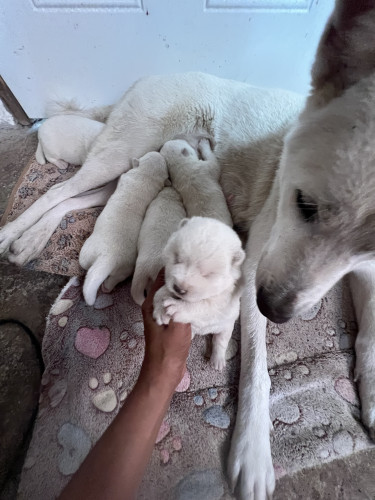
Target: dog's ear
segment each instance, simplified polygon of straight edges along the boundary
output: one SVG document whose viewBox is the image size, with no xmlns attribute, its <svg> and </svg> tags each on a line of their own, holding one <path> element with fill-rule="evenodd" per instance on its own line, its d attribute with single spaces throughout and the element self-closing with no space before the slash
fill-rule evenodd
<svg viewBox="0 0 375 500">
<path fill-rule="evenodd" d="M 232 257 L 232 266 L 235 267 L 240 267 L 243 262 L 245 258 L 245 253 L 243 249 L 241 248 L 237 250 L 236 250 Z"/>
<path fill-rule="evenodd" d="M 179 229 L 186 225 L 186 223 L 187 223 L 189 219 L 187 218 L 183 218 L 180 222 L 178 228 Z"/>
<path fill-rule="evenodd" d="M 131 161 L 133 169 L 134 168 L 135 168 L 139 167 L 140 163 L 139 159 L 135 158 L 134 157 Z"/>
<path fill-rule="evenodd" d="M 348 88 L 375 71 L 375 0 L 336 0 L 335 8 L 327 24 L 319 44 L 315 61 L 312 68 L 312 92 L 308 103 L 315 107 L 322 107 L 330 100 L 340 95 Z"/>
</svg>

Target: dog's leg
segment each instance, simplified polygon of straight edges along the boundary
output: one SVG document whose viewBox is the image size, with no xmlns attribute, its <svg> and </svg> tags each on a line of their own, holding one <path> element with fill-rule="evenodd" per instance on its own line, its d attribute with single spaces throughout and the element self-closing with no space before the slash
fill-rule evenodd
<svg viewBox="0 0 375 500">
<path fill-rule="evenodd" d="M 362 421 L 369 430 L 370 436 L 375 441 L 375 262 L 368 262 L 357 269 L 350 274 L 350 282 L 352 293 L 359 329 L 355 345 L 356 357 L 355 377 L 359 384 L 359 388 L 362 410 Z"/>
<path fill-rule="evenodd" d="M 65 200 L 108 183 L 130 169 L 131 158 L 144 156 L 148 151 L 157 150 L 162 142 L 161 136 L 162 132 L 150 124 L 150 132 L 144 135 L 144 130 L 148 130 L 147 117 L 124 127 L 123 134 L 113 134 L 112 127 L 107 126 L 98 137 L 86 161 L 74 176 L 66 181 L 55 185 L 36 201 L 22 214 L 14 221 L 9 223 L 0 230 L 0 254 L 5 253 L 13 242 L 20 237 L 23 232 L 34 224 L 49 210 Z"/>
<path fill-rule="evenodd" d="M 222 371 L 226 364 L 226 357 L 225 359 L 226 352 L 233 330 L 233 325 L 232 328 L 228 328 L 227 330 L 224 330 L 218 334 L 214 334 L 212 340 L 212 354 L 211 352 L 210 362 L 216 370 Z"/>
<path fill-rule="evenodd" d="M 247 256 L 244 266 L 245 288 L 241 298 L 241 371 L 239 389 L 239 398 L 235 429 L 233 433 L 228 465 L 228 474 L 232 489 L 237 485 L 240 500 L 263 500 L 271 498 L 275 484 L 275 479 L 272 461 L 269 435 L 271 427 L 269 413 L 269 402 L 270 380 L 267 368 L 267 358 L 265 337 L 266 329 L 266 319 L 259 311 L 256 301 L 256 290 L 255 279 L 258 262 L 263 248 L 268 239 L 275 215 L 275 210 L 277 206 L 276 191 L 275 186 L 273 195 L 269 197 L 263 209 L 251 227 L 251 235 L 248 242 L 246 252 Z"/>
<path fill-rule="evenodd" d="M 9 261 L 18 265 L 23 265 L 37 257 L 42 251 L 64 215 L 69 212 L 75 210 L 83 210 L 91 207 L 100 206 L 104 206 L 113 192 L 116 186 L 116 180 L 101 188 L 85 193 L 78 197 L 71 198 L 62 202 L 52 209 L 47 212 L 37 223 L 23 233 L 21 237 L 12 244 L 10 248 Z"/>
</svg>

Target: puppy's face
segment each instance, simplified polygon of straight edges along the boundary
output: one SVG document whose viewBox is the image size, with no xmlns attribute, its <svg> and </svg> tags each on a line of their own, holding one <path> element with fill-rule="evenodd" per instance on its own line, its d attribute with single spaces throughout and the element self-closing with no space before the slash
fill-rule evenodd
<svg viewBox="0 0 375 500">
<path fill-rule="evenodd" d="M 245 255 L 241 247 L 241 243 L 237 235 L 230 228 L 216 220 L 202 217 L 194 217 L 190 219 L 183 220 L 180 227 L 170 238 L 163 253 L 166 286 L 174 297 L 190 302 L 196 302 L 219 294 L 228 289 L 232 288 L 241 275 L 241 265 Z"/>
</svg>

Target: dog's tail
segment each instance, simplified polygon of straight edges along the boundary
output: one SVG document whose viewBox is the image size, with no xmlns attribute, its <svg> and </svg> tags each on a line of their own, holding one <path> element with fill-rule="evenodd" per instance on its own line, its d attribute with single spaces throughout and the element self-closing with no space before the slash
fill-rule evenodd
<svg viewBox="0 0 375 500">
<path fill-rule="evenodd" d="M 39 140 L 35 155 L 36 159 L 39 164 L 43 165 L 47 162 L 46 161 L 41 143 Z"/>
<path fill-rule="evenodd" d="M 48 118 L 55 115 L 68 114 L 72 114 L 81 116 L 85 117 L 104 123 L 108 120 L 107 119 L 113 108 L 113 105 L 102 106 L 90 108 L 85 108 L 81 106 L 73 99 L 69 100 L 58 100 L 49 102 L 46 109 L 46 115 Z"/>
</svg>

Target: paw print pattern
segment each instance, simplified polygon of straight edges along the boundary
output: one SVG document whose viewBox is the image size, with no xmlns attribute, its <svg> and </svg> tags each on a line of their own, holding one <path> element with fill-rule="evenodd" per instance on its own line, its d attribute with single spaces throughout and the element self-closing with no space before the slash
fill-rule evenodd
<svg viewBox="0 0 375 500">
<path fill-rule="evenodd" d="M 121 391 L 118 396 L 115 391 L 112 387 L 104 388 L 94 393 L 92 398 L 92 402 L 95 407 L 102 412 L 106 413 L 110 413 L 114 411 L 117 407 L 119 402 L 123 402 L 126 398 L 129 393 L 125 390 Z M 88 384 L 92 391 L 96 391 L 99 386 L 99 380 L 95 377 L 90 377 Z M 112 380 L 112 376 L 110 372 L 105 372 L 102 376 L 102 381 L 106 387 Z M 122 386 L 122 383 L 118 382 L 117 386 L 119 390 Z"/>
<path fill-rule="evenodd" d="M 178 452 L 182 450 L 182 438 L 178 435 L 176 436 L 172 431 L 170 425 L 167 420 L 164 420 L 159 431 L 155 444 L 159 451 L 159 455 L 161 463 L 165 465 L 169 463 L 171 456 L 174 452 Z"/>
<path fill-rule="evenodd" d="M 196 407 L 203 408 L 202 415 L 204 421 L 213 427 L 223 429 L 227 429 L 230 424 L 230 416 L 224 408 L 222 404 L 220 404 L 221 400 L 220 394 L 217 388 L 213 387 L 208 389 L 207 390 L 207 395 L 205 400 L 203 394 L 202 396 L 203 391 L 195 395 L 193 400 Z M 215 403 L 203 409 L 206 402 L 207 403 L 211 402 L 215 402 Z"/>
</svg>

